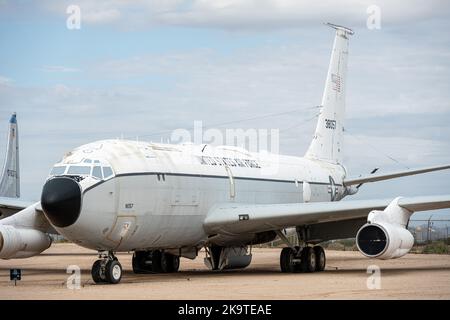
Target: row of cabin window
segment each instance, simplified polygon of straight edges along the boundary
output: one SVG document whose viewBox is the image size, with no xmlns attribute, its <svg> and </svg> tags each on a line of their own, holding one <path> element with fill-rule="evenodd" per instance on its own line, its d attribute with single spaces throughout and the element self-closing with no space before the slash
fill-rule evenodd
<svg viewBox="0 0 450 320">
<path fill-rule="evenodd" d="M 97 178 L 101 180 L 111 177 L 113 174 L 111 167 L 107 167 L 93 166 L 95 167 L 85 166 L 76 166 L 71 166 L 70 165 L 66 173 L 66 166 L 57 166 L 52 169 L 51 175 L 61 175 L 65 174 L 70 175 L 90 175 Z M 93 169 L 91 173 L 91 168 Z"/>
</svg>

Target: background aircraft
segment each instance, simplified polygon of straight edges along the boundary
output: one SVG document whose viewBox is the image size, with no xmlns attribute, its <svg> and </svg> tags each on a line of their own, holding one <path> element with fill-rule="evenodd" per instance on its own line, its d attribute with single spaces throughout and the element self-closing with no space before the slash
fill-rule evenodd
<svg viewBox="0 0 450 320">
<path fill-rule="evenodd" d="M 17 118 L 15 113 L 13 113 L 9 122 L 8 140 L 3 167 L 0 177 L 0 197 L 5 197 L 16 198 L 20 197 L 20 186 L 19 163 L 19 144 L 18 131 Z"/>
<path fill-rule="evenodd" d="M 7 138 L 7 145 L 4 162 L 0 176 L 0 201 L 3 205 L 0 209 L 0 219 L 4 218 L 24 207 L 27 206 L 28 202 L 19 200 L 20 194 L 20 179 L 19 156 L 19 134 L 16 113 L 13 113 L 9 121 L 9 126 Z"/>
</svg>

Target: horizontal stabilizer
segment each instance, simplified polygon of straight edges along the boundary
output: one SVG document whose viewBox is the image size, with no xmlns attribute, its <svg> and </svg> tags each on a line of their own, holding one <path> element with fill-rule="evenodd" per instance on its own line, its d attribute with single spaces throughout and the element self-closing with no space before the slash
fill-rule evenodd
<svg viewBox="0 0 450 320">
<path fill-rule="evenodd" d="M 440 166 L 437 166 L 417 169 L 407 170 L 388 173 L 382 174 L 372 174 L 353 178 L 345 179 L 343 184 L 346 186 L 364 184 L 364 183 L 380 181 L 392 179 L 407 176 L 425 173 L 442 170 L 450 169 L 450 165 L 444 165 Z"/>
</svg>

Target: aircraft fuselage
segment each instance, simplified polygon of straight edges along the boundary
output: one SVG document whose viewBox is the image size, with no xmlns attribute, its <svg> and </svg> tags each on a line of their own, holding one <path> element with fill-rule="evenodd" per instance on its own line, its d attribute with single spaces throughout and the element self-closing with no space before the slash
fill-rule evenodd
<svg viewBox="0 0 450 320">
<path fill-rule="evenodd" d="M 344 189 L 342 182 L 345 176 L 345 169 L 340 165 L 305 158 L 262 153 L 251 153 L 239 148 L 224 146 L 218 147 L 188 144 L 179 145 L 159 144 L 120 140 L 105 140 L 82 146 L 67 154 L 55 167 L 65 167 L 65 172 L 61 176 L 70 176 L 79 180 L 82 196 L 80 212 L 72 224 L 62 227 L 56 227 L 57 231 L 72 241 L 82 246 L 98 250 L 128 251 L 137 249 L 195 247 L 204 244 L 208 236 L 203 229 L 203 222 L 209 211 L 214 205 L 227 202 L 261 204 L 337 201 L 343 197 Z M 106 178 L 93 176 L 95 166 L 111 166 L 114 174 Z M 69 173 L 85 171 L 80 175 Z M 89 171 L 78 167 L 90 167 Z M 51 175 L 51 180 L 60 177 Z"/>
</svg>

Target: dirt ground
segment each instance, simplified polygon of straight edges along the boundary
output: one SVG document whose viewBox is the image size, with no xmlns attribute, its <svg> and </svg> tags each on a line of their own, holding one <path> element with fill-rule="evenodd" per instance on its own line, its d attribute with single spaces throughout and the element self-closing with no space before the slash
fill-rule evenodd
<svg viewBox="0 0 450 320">
<path fill-rule="evenodd" d="M 327 266 L 324 272 L 308 274 L 282 274 L 279 269 L 279 257 L 280 249 L 253 249 L 253 260 L 251 265 L 244 270 L 234 271 L 214 272 L 207 270 L 203 263 L 204 253 L 195 260 L 181 259 L 180 272 L 173 274 L 133 274 L 131 267 L 131 254 L 119 254 L 118 257 L 124 269 L 122 281 L 117 285 L 94 285 L 90 275 L 91 264 L 96 260 L 96 253 L 72 244 L 55 244 L 43 254 L 32 258 L 17 260 L 0 260 L 0 299 L 450 299 L 450 255 L 431 255 L 409 254 L 400 259 L 384 261 L 367 259 L 357 252 L 327 251 Z M 67 281 L 70 276 L 66 271 L 69 265 L 78 265 L 81 269 L 81 288 L 68 290 Z M 9 279 L 9 268 L 22 268 L 22 280 L 15 285 Z M 372 265 L 378 265 L 380 272 L 368 273 L 367 268 Z"/>
</svg>

